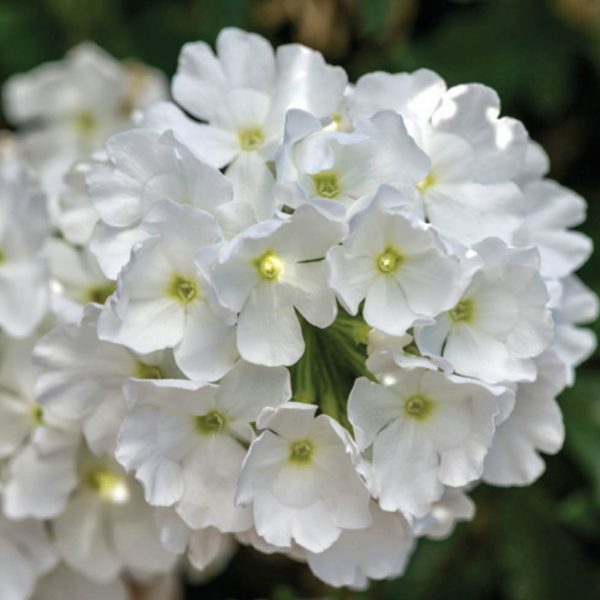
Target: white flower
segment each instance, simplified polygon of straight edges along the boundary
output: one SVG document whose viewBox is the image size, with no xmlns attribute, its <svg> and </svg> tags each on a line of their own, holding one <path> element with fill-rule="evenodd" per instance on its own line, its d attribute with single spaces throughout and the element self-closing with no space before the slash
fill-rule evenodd
<svg viewBox="0 0 600 600">
<path fill-rule="evenodd" d="M 169 133 L 161 135 L 152 131 L 140 130 L 131 130 L 114 135 L 107 141 L 108 163 L 95 163 L 88 173 L 86 178 L 92 202 L 101 219 L 92 239 L 91 248 L 107 276 L 114 279 L 122 267 L 128 262 L 131 250 L 135 242 L 148 236 L 148 232 L 140 228 L 140 223 L 149 209 L 160 200 L 189 205 L 213 214 L 230 236 L 254 222 L 251 205 L 234 201 L 232 183 L 217 170 L 199 161 Z"/>
<path fill-rule="evenodd" d="M 490 382 L 534 380 L 536 375 L 534 359 L 551 344 L 554 334 L 551 318 L 547 308 L 548 292 L 539 272 L 539 256 L 534 249 L 521 250 L 508 247 L 498 239 L 490 238 L 474 246 L 479 258 L 472 261 L 475 267 L 471 281 L 453 309 L 437 317 L 436 324 L 416 329 L 416 342 L 422 353 L 445 357 L 451 363 L 457 373 Z"/>
<path fill-rule="evenodd" d="M 452 373 L 452 365 L 441 357 L 422 356 L 411 335 L 391 336 L 374 329 L 369 332 L 368 339 L 368 357 L 366 361 L 366 365 L 369 371 L 377 376 L 379 380 L 385 383 L 389 380 L 393 381 L 394 375 L 398 367 L 411 369 L 418 367 L 436 370 L 440 369 L 448 373 Z"/>
<path fill-rule="evenodd" d="M 64 512 L 51 523 L 57 550 L 64 561 L 73 569 L 100 583 L 107 583 L 114 580 L 125 568 L 144 575 L 166 572 L 174 565 L 175 557 L 161 546 L 153 509 L 146 504 L 139 485 L 125 474 L 119 465 L 111 461 L 82 457 L 80 469 L 80 485 L 71 498 Z"/>
<path fill-rule="evenodd" d="M 379 503 L 384 510 L 401 510 L 404 514 L 420 518 L 430 512 L 433 504 L 441 498 L 445 485 L 457 487 L 479 479 L 483 470 L 483 461 L 492 442 L 495 418 L 503 405 L 511 405 L 514 398 L 506 388 L 484 386 L 477 381 L 444 374 L 427 369 L 416 368 L 411 370 L 397 370 L 395 382 L 384 385 L 361 378 L 355 382 L 348 401 L 348 417 L 353 426 L 358 446 L 364 450 L 371 446 L 373 466 L 379 490 Z"/>
<path fill-rule="evenodd" d="M 66 240 L 72 245 L 83 246 L 89 242 L 98 219 L 98 214 L 91 202 L 86 187 L 86 175 L 95 163 L 91 160 L 81 160 L 74 163 L 64 177 L 63 186 L 57 200 L 57 205 L 54 209 L 53 214 L 56 225 Z"/>
<path fill-rule="evenodd" d="M 75 484 L 75 461 L 79 438 L 79 431 L 76 424 L 61 418 L 50 410 L 46 410 L 36 402 L 34 387 L 39 370 L 31 364 L 31 354 L 35 337 L 17 341 L 3 336 L 0 340 L 1 357 L 0 373 L 0 458 L 6 459 L 2 495 L 3 514 L 13 519 L 22 519 L 32 517 L 40 519 L 55 516 L 61 512 Z"/>
<path fill-rule="evenodd" d="M 307 552 L 306 556 L 309 567 L 320 579 L 333 586 L 348 586 L 354 589 L 366 589 L 370 578 L 377 580 L 398 577 L 403 574 L 415 544 L 412 531 L 408 523 L 399 512 L 384 512 L 375 502 L 371 500 L 370 507 L 373 523 L 364 529 L 344 530 L 340 536 L 332 546 L 320 553 Z"/>
<path fill-rule="evenodd" d="M 20 135 L 28 159 L 40 172 L 46 188 L 51 194 L 58 192 L 64 174 L 76 158 L 87 156 L 102 145 L 109 135 L 132 125 L 132 112 L 165 97 L 166 93 L 163 77 L 158 71 L 139 65 L 125 67 L 101 49 L 90 42 L 84 42 L 70 50 L 62 61 L 43 64 L 27 73 L 16 75 L 8 79 L 3 88 L 4 106 L 9 119 L 16 125 L 32 127 Z"/>
<path fill-rule="evenodd" d="M 232 535 L 225 533 L 214 527 L 193 530 L 171 509 L 166 508 L 157 510 L 156 514 L 162 542 L 165 548 L 176 554 L 181 554 L 185 553 L 192 566 L 198 571 L 193 579 L 197 579 L 199 575 L 210 577 L 215 571 L 219 571 L 220 566 L 227 563 L 233 554 L 237 546 Z"/>
<path fill-rule="evenodd" d="M 49 572 L 57 564 L 57 558 L 43 523 L 31 520 L 18 522 L 10 521 L 0 515 L 0 597 L 4 600 L 28 600 L 32 595 L 38 578 Z"/>
<path fill-rule="evenodd" d="M 18 520 L 26 518 L 45 519 L 57 516 L 64 510 L 70 494 L 77 484 L 75 464 L 77 447 L 73 445 L 69 447 L 49 453 L 40 453 L 34 444 L 28 444 L 12 457 L 6 467 L 6 480 L 3 485 L 2 496 L 2 506 L 4 514 L 9 518 Z"/>
<path fill-rule="evenodd" d="M 595 333 L 590 329 L 578 326 L 597 320 L 599 308 L 597 295 L 582 283 L 577 277 L 572 275 L 561 280 L 558 293 L 560 298 L 553 300 L 552 312 L 555 325 L 556 337 L 554 341 L 553 348 L 567 369 L 567 385 L 571 386 L 575 381 L 575 368 L 590 356 L 596 348 L 597 342 Z"/>
<path fill-rule="evenodd" d="M 480 83 L 451 87 L 432 71 L 366 74 L 354 85 L 319 53 L 294 43 L 274 50 L 265 38 L 229 27 L 218 35 L 215 51 L 201 41 L 183 47 L 169 102 L 160 75 L 142 66 L 118 62 L 89 43 L 76 47 L 63 59 L 10 79 L 4 88 L 7 117 L 24 130 L 0 137 L 0 600 L 124 599 L 133 590 L 148 598 L 175 598 L 180 571 L 195 585 L 223 570 L 239 543 L 306 563 L 314 575 L 329 585 L 365 588 L 370 580 L 401 576 L 418 538 L 442 539 L 475 513 L 468 493 L 480 483 L 527 486 L 544 472 L 544 453 L 558 452 L 565 434 L 556 395 L 574 382 L 575 368 L 596 348 L 595 334 L 582 326 L 598 317 L 598 299 L 573 275 L 592 251 L 590 240 L 575 229 L 585 220 L 585 200 L 548 178 L 549 158 L 517 120 L 501 116 L 498 95 Z"/>
<path fill-rule="evenodd" d="M 219 379 L 232 367 L 237 357 L 234 333 L 235 315 L 218 302 L 208 275 L 213 253 L 210 247 L 223 241 L 221 231 L 216 222 L 207 212 L 161 200 L 146 215 L 146 223 L 152 235 L 137 245 L 128 264 L 120 273 L 116 293 L 105 305 L 98 326 L 99 337 L 103 340 L 124 345 L 139 353 L 146 353 L 172 347 L 177 365 L 187 376 L 202 381 Z M 208 249 L 207 256 L 196 260 L 197 252 Z"/>
<path fill-rule="evenodd" d="M 368 490 L 355 469 L 358 454 L 348 434 L 336 421 L 325 415 L 314 416 L 317 406 L 290 402 L 277 409 L 265 409 L 256 424 L 264 431 L 252 442 L 242 468 L 237 495 L 238 503 L 252 506 L 256 530 L 267 542 L 282 547 L 289 546 L 293 541 L 311 552 L 318 553 L 327 549 L 337 540 L 345 529 L 363 529 L 371 523 Z"/>
<path fill-rule="evenodd" d="M 117 459 L 129 470 L 133 470 L 144 487 L 148 503 L 158 506 L 176 506 L 177 513 L 193 529 L 216 527 L 222 532 L 243 531 L 252 526 L 251 511 L 234 505 L 236 487 L 246 447 L 254 434 L 250 425 L 265 406 L 278 406 L 291 397 L 288 369 L 260 367 L 240 361 L 217 385 L 169 381 L 159 382 L 128 382 L 125 388 L 131 410 L 124 421 L 118 438 Z"/>
<path fill-rule="evenodd" d="M 499 99 L 493 90 L 479 84 L 461 85 L 446 90 L 443 80 L 430 71 L 421 70 L 411 74 L 370 73 L 358 80 L 354 94 L 349 99 L 349 114 L 354 118 L 370 115 L 380 110 L 395 110 L 404 118 L 409 132 L 431 160 L 431 170 L 419 183 L 425 213 L 429 221 L 444 234 L 462 243 L 473 243 L 490 236 L 497 236 L 509 242 L 522 220 L 518 217 L 521 200 L 519 189 L 511 180 L 517 173 L 524 159 L 528 139 L 526 131 L 520 122 L 506 117 L 499 118 Z"/>
<path fill-rule="evenodd" d="M 22 163 L 12 157 L 0 159 L 0 325 L 10 336 L 25 337 L 40 323 L 47 309 L 49 296 L 47 265 L 41 255 L 41 251 L 48 236 L 48 228 L 45 198 L 32 183 L 32 178 Z"/>
<path fill-rule="evenodd" d="M 427 156 L 408 134 L 402 118 L 392 111 L 379 112 L 371 117 L 357 120 L 351 133 L 325 130 L 320 121 L 312 115 L 298 111 L 290 111 L 287 116 L 284 142 L 279 151 L 276 164 L 278 187 L 278 195 L 288 206 L 295 207 L 304 202 L 317 200 L 333 209 L 344 207 L 352 209 L 362 200 L 370 197 L 384 184 L 400 187 L 404 185 L 414 186 L 426 176 L 430 169 L 430 162 Z"/>
<path fill-rule="evenodd" d="M 36 384 L 36 397 L 41 406 L 49 409 L 59 417 L 81 423 L 83 433 L 91 449 L 97 454 L 114 452 L 117 433 L 126 412 L 126 403 L 121 389 L 126 378 L 150 379 L 177 378 L 183 376 L 174 363 L 171 351 L 161 351 L 146 355 L 137 354 L 126 348 L 112 343 L 99 340 L 97 334 L 97 324 L 100 313 L 100 306 L 87 305 L 80 323 L 58 325 L 43 337 L 35 346 L 34 359 L 45 371 L 39 377 Z"/>
<path fill-rule="evenodd" d="M 430 513 L 413 524 L 413 530 L 417 536 L 424 536 L 430 539 L 438 540 L 445 539 L 452 534 L 458 521 L 469 521 L 473 519 L 475 515 L 475 504 L 463 489 L 446 487 L 443 496 L 439 501 L 435 502 Z"/>
<path fill-rule="evenodd" d="M 553 351 L 549 350 L 536 359 L 537 367 L 537 379 L 533 382 L 520 383 L 517 388 L 515 406 L 508 418 L 498 425 L 492 446 L 486 458 L 483 481 L 496 485 L 526 485 L 532 483 L 543 473 L 545 466 L 539 452 L 553 454 L 559 451 L 562 446 L 564 438 L 564 428 L 562 416 L 556 398 L 564 388 L 566 383 L 566 368 Z"/>
<path fill-rule="evenodd" d="M 83 316 L 84 306 L 90 303 L 103 305 L 108 297 L 115 291 L 115 283 L 106 278 L 98 266 L 96 259 L 87 249 L 78 249 L 60 238 L 51 238 L 46 245 L 44 253 L 48 261 L 51 274 L 51 309 L 60 322 L 78 323 Z"/>
<path fill-rule="evenodd" d="M 550 169 L 550 163 L 548 155 L 542 147 L 536 142 L 530 139 L 527 144 L 526 152 L 524 161 L 517 173 L 513 176 L 513 180 L 521 187 L 525 187 L 530 183 L 543 178 L 547 175 Z"/>
<path fill-rule="evenodd" d="M 282 46 L 274 53 L 269 43 L 259 36 L 228 27 L 220 33 L 217 40 L 218 57 L 202 42 L 185 45 L 180 56 L 178 71 L 173 82 L 173 93 L 176 101 L 192 115 L 208 123 L 203 125 L 187 122 L 175 107 L 161 106 L 146 115 L 143 126 L 163 131 L 170 128 L 202 159 L 219 168 L 229 165 L 226 173 L 233 183 L 236 195 L 252 203 L 260 220 L 272 216 L 274 209 L 272 190 L 274 178 L 266 163 L 272 159 L 283 134 L 284 117 L 287 110 L 297 108 L 311 112 L 319 118 L 332 117 L 341 102 L 348 79 L 342 68 L 327 65 L 320 53 L 297 44 Z"/>
<path fill-rule="evenodd" d="M 128 600 L 128 592 L 125 584 L 121 579 L 101 584 L 95 582 L 62 564 L 40 580 L 31 600 Z"/>
<path fill-rule="evenodd" d="M 349 235 L 342 245 L 333 247 L 327 255 L 327 262 L 330 269 L 329 283 L 346 309 L 352 314 L 357 314 L 360 302 L 365 301 L 362 313 L 366 322 L 373 327 L 392 335 L 402 335 L 411 327 L 423 319 L 427 320 L 454 305 L 460 295 L 458 261 L 451 258 L 444 251 L 434 231 L 427 225 L 399 212 L 373 206 L 355 218 Z"/>
<path fill-rule="evenodd" d="M 220 299 L 226 306 L 239 313 L 237 328 L 237 345 L 240 355 L 247 361 L 268 366 L 292 365 L 304 354 L 304 342 L 300 325 L 295 309 L 311 324 L 321 328 L 327 327 L 334 321 L 337 311 L 334 293 L 326 284 L 326 265 L 323 259 L 328 249 L 342 238 L 346 228 L 342 222 L 330 220 L 313 206 L 306 205 L 297 209 L 292 216 L 262 222 L 248 229 L 225 246 L 212 275 Z"/>
<path fill-rule="evenodd" d="M 578 195 L 551 180 L 539 180 L 527 184 L 523 190 L 523 207 L 524 221 L 522 226 L 515 234 L 514 243 L 519 246 L 535 246 L 539 250 L 541 260 L 540 271 L 543 277 L 560 278 L 571 274 L 585 263 L 592 252 L 592 241 L 582 233 L 566 229 L 579 225 L 586 219 L 586 201 Z"/>
</svg>

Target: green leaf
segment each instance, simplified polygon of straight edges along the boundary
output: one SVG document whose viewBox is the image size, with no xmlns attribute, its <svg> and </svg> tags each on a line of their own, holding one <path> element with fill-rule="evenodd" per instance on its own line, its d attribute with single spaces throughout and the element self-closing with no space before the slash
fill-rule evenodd
<svg viewBox="0 0 600 600">
<path fill-rule="evenodd" d="M 399 4 L 398 0 L 360 0 L 358 4 L 359 15 L 358 24 L 360 28 L 360 32 L 365 36 L 375 36 L 382 33 L 389 21 L 392 11 L 397 9 Z"/>
<path fill-rule="evenodd" d="M 589 478 L 592 485 L 594 498 L 597 506 L 600 507 L 600 375 L 584 371 L 579 373 L 577 385 L 563 394 L 561 404 L 565 420 L 566 432 L 566 450 L 569 455 Z"/>
<path fill-rule="evenodd" d="M 557 525 L 550 500 L 533 490 L 513 490 L 497 493 L 502 499 L 497 506 L 497 540 L 500 565 L 504 575 L 501 580 L 507 597 L 513 600 L 561 600 L 572 597 L 581 600 L 596 600 L 600 584 L 599 574 L 592 571 L 592 564 L 582 552 L 575 539 Z"/>
<path fill-rule="evenodd" d="M 427 67 L 437 71 L 452 85 L 472 81 L 482 82 L 496 89 L 502 99 L 512 107 L 525 103 L 540 113 L 554 114 L 562 108 L 570 98 L 574 84 L 577 52 L 581 45 L 580 37 L 556 18 L 547 3 L 540 0 L 498 0 L 453 13 L 430 33 L 415 41 L 407 53 L 402 55 L 397 68 Z"/>
</svg>

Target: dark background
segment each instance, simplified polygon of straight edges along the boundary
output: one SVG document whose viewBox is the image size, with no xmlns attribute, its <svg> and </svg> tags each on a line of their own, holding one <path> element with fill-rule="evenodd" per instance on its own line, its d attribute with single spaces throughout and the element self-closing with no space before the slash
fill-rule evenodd
<svg viewBox="0 0 600 600">
<path fill-rule="evenodd" d="M 451 84 L 479 81 L 498 89 L 505 113 L 522 119 L 536 139 L 547 149 L 552 161 L 551 176 L 582 194 L 589 202 L 589 218 L 582 230 L 600 239 L 600 119 L 600 1 L 591 0 L 327 0 L 0 0 L 0 82 L 11 74 L 60 57 L 73 44 L 91 38 L 119 58 L 135 57 L 162 69 L 170 76 L 174 73 L 179 49 L 186 41 L 202 39 L 212 43 L 221 27 L 235 25 L 262 33 L 275 44 L 298 41 L 320 49 L 329 61 L 345 66 L 353 80 L 368 70 L 400 71 L 428 67 L 438 71 Z M 188 599 L 290 599 L 315 597 L 429 600 L 447 599 L 552 600 L 600 598 L 600 374 L 598 353 L 579 370 L 578 383 L 560 398 L 568 431 L 565 451 L 547 460 L 547 472 L 535 485 L 522 489 L 478 488 L 474 494 L 478 509 L 475 522 L 460 526 L 447 542 L 421 542 L 404 578 L 375 584 L 364 594 L 326 589 L 301 566 L 279 557 L 263 557 L 250 550 L 241 551 L 224 574 L 205 586 L 188 590 Z M 594 256 L 580 274 L 597 293 L 600 289 L 600 256 Z"/>
</svg>

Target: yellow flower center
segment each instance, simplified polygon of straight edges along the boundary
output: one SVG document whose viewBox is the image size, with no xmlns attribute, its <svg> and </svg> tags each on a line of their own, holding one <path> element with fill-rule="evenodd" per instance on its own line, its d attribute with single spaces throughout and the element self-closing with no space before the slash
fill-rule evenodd
<svg viewBox="0 0 600 600">
<path fill-rule="evenodd" d="M 35 427 L 38 427 L 44 424 L 44 411 L 42 406 L 38 403 L 34 403 L 30 409 L 30 415 Z"/>
<path fill-rule="evenodd" d="M 196 429 L 203 434 L 213 434 L 221 432 L 224 428 L 226 424 L 226 420 L 223 415 L 216 411 L 210 411 L 209 413 L 195 418 Z"/>
<path fill-rule="evenodd" d="M 406 415 L 411 418 L 418 420 L 425 420 L 432 412 L 434 405 L 430 399 L 420 394 L 417 394 L 406 399 L 404 403 L 404 410 Z"/>
<path fill-rule="evenodd" d="M 291 443 L 289 447 L 289 461 L 295 464 L 301 465 L 305 465 L 311 462 L 314 452 L 314 446 L 312 441 L 308 439 L 302 439 L 300 440 L 296 440 Z"/>
<path fill-rule="evenodd" d="M 268 251 L 254 261 L 255 266 L 261 278 L 271 281 L 278 280 L 283 272 L 284 268 L 284 262 L 281 258 L 271 251 Z"/>
<path fill-rule="evenodd" d="M 247 128 L 240 131 L 238 135 L 240 146 L 243 151 L 254 151 L 260 148 L 265 143 L 264 135 L 261 129 L 257 127 L 253 128 Z"/>
<path fill-rule="evenodd" d="M 95 286 L 90 287 L 85 290 L 84 299 L 87 302 L 91 302 L 103 305 L 106 301 L 108 297 L 112 295 L 115 290 L 115 284 L 108 282 L 103 284 L 99 284 Z"/>
<path fill-rule="evenodd" d="M 150 365 L 140 362 L 138 362 L 135 367 L 133 377 L 140 379 L 165 379 L 164 374 L 160 366 L 156 365 Z"/>
<path fill-rule="evenodd" d="M 424 192 L 434 185 L 435 185 L 436 181 L 433 171 L 430 171 L 426 177 L 422 181 L 417 184 L 418 191 Z"/>
<path fill-rule="evenodd" d="M 102 500 L 116 504 L 121 504 L 125 502 L 129 499 L 129 490 L 126 482 L 124 478 L 105 467 L 99 466 L 88 471 L 84 479 L 87 486 L 95 492 Z"/>
<path fill-rule="evenodd" d="M 75 115 L 75 127 L 78 133 L 83 136 L 88 137 L 93 135 L 98 126 L 97 121 L 95 117 L 91 112 L 83 110 Z"/>
<path fill-rule="evenodd" d="M 379 271 L 384 274 L 392 274 L 399 268 L 403 261 L 403 257 L 394 248 L 388 247 L 376 258 L 376 266 Z"/>
<path fill-rule="evenodd" d="M 460 301 L 455 307 L 449 311 L 449 315 L 451 319 L 454 323 L 464 323 L 473 321 L 474 312 L 474 308 L 473 301 L 469 299 L 464 299 Z"/>
<path fill-rule="evenodd" d="M 197 283 L 194 281 L 177 275 L 172 280 L 168 287 L 167 291 L 168 295 L 174 298 L 182 304 L 189 304 L 197 298 L 199 292 Z"/>
<path fill-rule="evenodd" d="M 340 187 L 337 174 L 332 171 L 323 171 L 312 175 L 315 195 L 322 198 L 333 199 L 340 195 Z"/>
</svg>

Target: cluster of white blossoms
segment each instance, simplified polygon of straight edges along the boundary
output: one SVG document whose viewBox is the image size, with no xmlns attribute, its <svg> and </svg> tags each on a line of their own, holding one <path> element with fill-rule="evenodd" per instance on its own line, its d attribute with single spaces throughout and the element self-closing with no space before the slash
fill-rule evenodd
<svg viewBox="0 0 600 600">
<path fill-rule="evenodd" d="M 597 299 L 573 274 L 591 254 L 591 240 L 572 229 L 585 219 L 585 201 L 546 177 L 549 160 L 518 120 L 501 116 L 496 92 L 478 83 L 450 87 L 434 72 L 369 73 L 351 85 L 343 69 L 326 63 L 319 52 L 294 44 L 274 48 L 260 36 L 231 28 L 221 31 L 214 51 L 202 41 L 183 46 L 169 102 L 160 76 L 138 64 L 132 72 L 89 44 L 76 48 L 62 61 L 10 79 L 4 89 L 6 113 L 25 129 L 0 147 L 0 596 L 4 600 L 126 597 L 125 583 L 166 581 L 186 561 L 206 576 L 224 566 L 238 543 L 305 562 L 316 576 L 332 586 L 366 587 L 368 580 L 401 576 L 418 537 L 443 538 L 476 510 L 467 493 L 481 481 L 494 485 L 528 485 L 545 470 L 541 453 L 557 453 L 565 435 L 556 396 L 574 381 L 574 368 L 594 350 L 595 337 L 580 325 L 596 318 Z"/>
</svg>

